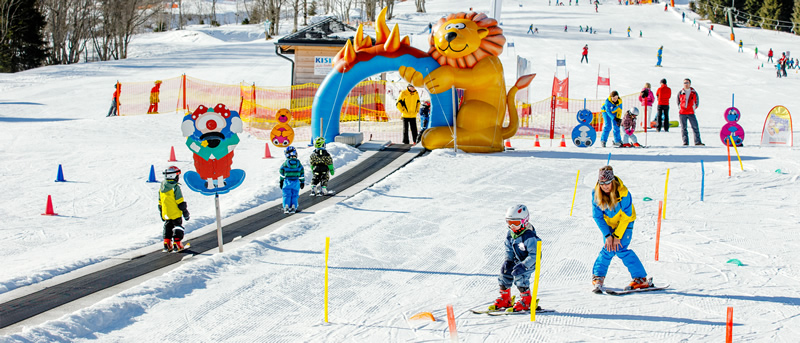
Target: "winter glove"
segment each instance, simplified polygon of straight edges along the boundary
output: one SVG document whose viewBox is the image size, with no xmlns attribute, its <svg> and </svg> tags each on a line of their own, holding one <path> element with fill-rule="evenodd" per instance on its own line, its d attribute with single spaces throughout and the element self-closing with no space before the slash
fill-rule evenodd
<svg viewBox="0 0 800 343">
<path fill-rule="evenodd" d="M 519 263 L 514 266 L 512 271 L 511 274 L 513 276 L 517 276 L 522 274 L 526 272 L 527 270 L 528 269 L 524 263 Z"/>
<path fill-rule="evenodd" d="M 300 185 L 300 189 L 303 189 L 305 184 L 303 183 L 305 182 L 301 182 Z"/>
<path fill-rule="evenodd" d="M 329 165 L 328 168 L 329 166 L 330 175 L 333 176 L 334 174 L 334 169 L 333 165 Z"/>
<path fill-rule="evenodd" d="M 162 207 L 159 203 L 158 207 L 159 213 L 159 217 L 163 220 L 161 221 L 165 221 L 164 217 L 163 216 Z"/>
<path fill-rule="evenodd" d="M 188 210 L 184 210 L 183 212 L 183 216 L 186 221 L 188 221 L 190 218 L 190 214 Z"/>
<path fill-rule="evenodd" d="M 279 182 L 279 188 L 282 189 L 284 185 L 284 181 L 282 178 Z"/>
<path fill-rule="evenodd" d="M 514 262 L 510 260 L 506 260 L 501 269 L 501 274 L 506 275 L 510 274 L 514 266 Z"/>
</svg>

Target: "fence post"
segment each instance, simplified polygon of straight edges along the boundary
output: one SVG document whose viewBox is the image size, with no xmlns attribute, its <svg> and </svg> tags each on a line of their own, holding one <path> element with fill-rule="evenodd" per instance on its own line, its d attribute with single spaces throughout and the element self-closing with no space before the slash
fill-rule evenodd
<svg viewBox="0 0 800 343">
<path fill-rule="evenodd" d="M 186 75 L 184 74 L 182 74 L 182 95 L 183 99 L 182 108 L 184 110 L 184 114 L 187 110 L 187 104 L 186 93 L 187 95 L 186 86 Z"/>
<path fill-rule="evenodd" d="M 121 87 L 121 85 L 118 80 L 116 86 L 116 110 L 117 116 L 121 116 L 120 107 Z"/>
</svg>

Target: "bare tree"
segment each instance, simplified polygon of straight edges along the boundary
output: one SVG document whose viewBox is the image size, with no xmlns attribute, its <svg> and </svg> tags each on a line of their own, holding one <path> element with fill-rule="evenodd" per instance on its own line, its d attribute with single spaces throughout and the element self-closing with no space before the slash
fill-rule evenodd
<svg viewBox="0 0 800 343">
<path fill-rule="evenodd" d="M 97 0 L 98 10 L 98 20 L 92 34 L 92 40 L 95 51 L 101 60 L 120 59 L 125 59 L 127 56 L 129 43 L 133 37 L 151 18 L 159 13 L 161 0 Z"/>
<path fill-rule="evenodd" d="M 416 13 L 417 12 L 423 13 L 426 12 L 425 5 L 425 0 L 415 0 L 416 9 Z"/>
<path fill-rule="evenodd" d="M 375 21 L 376 14 L 377 10 L 378 0 L 365 0 L 363 1 L 364 5 L 364 13 L 365 11 L 367 17 L 367 21 Z"/>
<path fill-rule="evenodd" d="M 211 25 L 218 25 L 218 23 L 216 19 L 216 4 L 217 0 L 212 0 L 211 9 L 211 15 L 209 19 Z"/>
<path fill-rule="evenodd" d="M 281 7 L 283 3 L 282 0 L 256 0 L 256 4 L 252 10 L 253 13 L 258 12 L 263 13 L 264 18 L 270 22 L 269 27 L 269 35 L 277 35 L 279 27 Z"/>
<path fill-rule="evenodd" d="M 40 0 L 39 4 L 42 9 L 47 21 L 45 32 L 51 45 L 51 53 L 48 64 L 68 64 L 80 62 L 80 55 L 86 47 L 86 41 L 89 37 L 93 20 L 93 0 Z"/>
<path fill-rule="evenodd" d="M 11 31 L 10 30 L 13 22 L 18 19 L 18 14 L 17 10 L 22 0 L 0 0 L 0 46 L 6 46 L 9 44 Z"/>
<path fill-rule="evenodd" d="M 298 28 L 298 20 L 301 2 L 300 0 L 291 0 L 292 9 L 293 13 L 293 31 L 291 32 L 297 32 Z"/>
<path fill-rule="evenodd" d="M 342 21 L 347 22 L 350 20 L 349 15 L 350 10 L 353 4 L 353 0 L 334 0 L 334 11 Z"/>
</svg>

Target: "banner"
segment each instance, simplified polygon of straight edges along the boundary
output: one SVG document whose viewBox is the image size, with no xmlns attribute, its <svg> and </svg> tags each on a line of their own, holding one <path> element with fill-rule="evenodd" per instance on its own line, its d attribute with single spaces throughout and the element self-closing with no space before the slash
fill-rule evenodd
<svg viewBox="0 0 800 343">
<path fill-rule="evenodd" d="M 606 78 L 598 76 L 597 85 L 599 86 L 601 85 L 606 86 L 610 86 L 610 78 Z"/>
<path fill-rule="evenodd" d="M 762 146 L 793 146 L 793 132 L 791 115 L 786 107 L 782 106 L 775 106 L 768 114 L 765 120 L 762 132 L 761 143 Z"/>
<path fill-rule="evenodd" d="M 554 76 L 552 95 L 555 99 L 554 103 L 553 108 L 560 108 L 568 110 L 569 84 L 569 79 L 568 77 L 563 80 L 559 80 L 558 78 Z"/>
</svg>

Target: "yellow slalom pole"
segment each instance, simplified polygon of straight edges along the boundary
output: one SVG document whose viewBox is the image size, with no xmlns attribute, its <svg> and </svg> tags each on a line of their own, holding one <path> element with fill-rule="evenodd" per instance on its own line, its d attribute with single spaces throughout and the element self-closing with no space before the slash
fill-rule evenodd
<svg viewBox="0 0 800 343">
<path fill-rule="evenodd" d="M 743 171 L 743 166 L 741 158 L 738 152 L 738 149 L 736 145 L 734 144 L 732 134 L 729 136 L 730 142 L 730 143 L 734 148 L 736 152 L 738 160 L 739 160 L 741 170 Z"/>
<path fill-rule="evenodd" d="M 535 274 L 533 292 L 531 302 L 531 322 L 535 321 L 536 309 L 538 302 L 538 288 L 540 272 L 541 260 L 541 251 L 542 243 L 540 239 L 537 243 L 537 250 L 535 268 Z"/>
<path fill-rule="evenodd" d="M 324 320 L 327 324 L 328 320 L 328 263 L 329 249 L 330 241 L 330 237 L 326 237 L 325 256 L 324 284 Z"/>
<path fill-rule="evenodd" d="M 662 219 L 666 219 L 666 212 L 667 196 L 668 182 L 669 178 L 669 174 L 670 170 L 668 168 L 667 170 L 665 184 L 664 198 L 663 203 L 663 209 L 662 213 L 663 215 Z"/>
<path fill-rule="evenodd" d="M 573 194 L 572 204 L 570 212 L 570 216 L 572 216 L 574 205 L 575 198 L 578 184 L 580 172 L 580 170 L 578 170 L 576 178 L 576 182 L 575 187 Z"/>
</svg>

